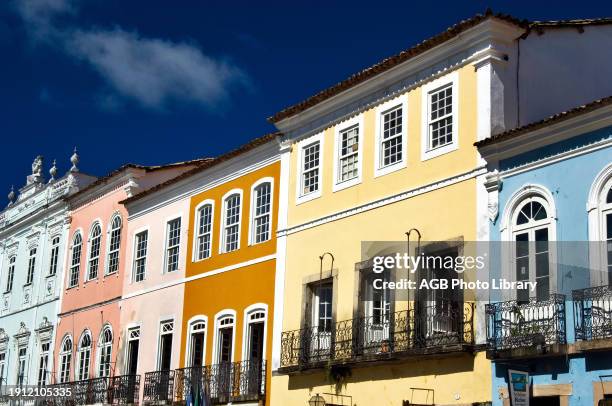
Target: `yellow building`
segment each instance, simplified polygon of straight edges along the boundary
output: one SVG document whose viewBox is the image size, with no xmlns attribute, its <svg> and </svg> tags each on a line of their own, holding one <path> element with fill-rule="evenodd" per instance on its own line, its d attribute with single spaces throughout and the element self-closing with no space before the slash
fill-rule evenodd
<svg viewBox="0 0 612 406">
<path fill-rule="evenodd" d="M 282 190 L 279 211 L 278 257 L 272 388 L 272 405 L 307 405 L 309 400 L 320 395 L 328 404 L 367 405 L 437 404 L 469 405 L 491 401 L 491 366 L 484 353 L 484 321 L 469 291 L 454 297 L 421 297 L 402 300 L 371 288 L 371 264 L 366 260 L 382 246 L 375 241 L 405 241 L 408 230 L 414 242 L 420 232 L 423 252 L 433 255 L 465 255 L 463 243 L 486 237 L 486 196 L 484 179 L 485 167 L 472 143 L 489 136 L 495 120 L 512 120 L 511 113 L 494 109 L 490 100 L 500 91 L 491 84 L 508 63 L 507 45 L 522 32 L 516 20 L 488 15 L 466 20 L 439 35 L 382 62 L 270 118 L 287 138 L 281 149 L 281 179 L 287 182 L 286 195 Z M 431 278 L 438 275 L 435 268 L 425 275 L 418 273 L 413 278 Z M 399 273 L 387 277 L 399 281 Z"/>
</svg>

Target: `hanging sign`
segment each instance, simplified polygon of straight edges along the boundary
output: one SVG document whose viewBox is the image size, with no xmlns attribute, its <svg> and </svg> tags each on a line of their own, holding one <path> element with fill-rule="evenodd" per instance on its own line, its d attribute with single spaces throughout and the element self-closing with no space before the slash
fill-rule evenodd
<svg viewBox="0 0 612 406">
<path fill-rule="evenodd" d="M 530 391 L 529 378 L 529 373 L 522 371 L 512 370 L 508 369 L 509 377 L 509 388 L 510 400 L 511 406 L 529 406 L 529 395 Z"/>
</svg>

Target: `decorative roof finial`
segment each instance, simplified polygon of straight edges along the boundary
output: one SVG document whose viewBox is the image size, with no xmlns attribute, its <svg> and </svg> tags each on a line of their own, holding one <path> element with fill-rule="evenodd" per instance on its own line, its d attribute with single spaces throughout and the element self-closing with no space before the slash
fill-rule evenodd
<svg viewBox="0 0 612 406">
<path fill-rule="evenodd" d="M 74 151 L 74 152 L 70 159 L 70 160 L 72 164 L 72 166 L 69 171 L 74 173 L 79 171 L 77 165 L 79 162 L 79 156 L 77 153 L 77 149 L 75 146 Z"/>
<path fill-rule="evenodd" d="M 57 174 L 56 160 L 54 158 L 53 163 L 53 164 L 49 171 L 50 176 L 49 183 L 50 183 L 55 180 L 55 177 Z"/>
<path fill-rule="evenodd" d="M 14 187 L 12 184 L 10 191 L 8 195 L 9 202 L 9 206 L 13 204 L 15 200 L 15 196 Z"/>
</svg>

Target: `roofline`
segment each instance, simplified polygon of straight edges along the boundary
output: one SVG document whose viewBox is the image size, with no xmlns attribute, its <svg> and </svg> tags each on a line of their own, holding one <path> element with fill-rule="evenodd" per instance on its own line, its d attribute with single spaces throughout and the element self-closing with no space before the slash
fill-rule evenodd
<svg viewBox="0 0 612 406">
<path fill-rule="evenodd" d="M 248 152 L 260 146 L 279 138 L 283 135 L 281 132 L 273 132 L 254 139 L 245 144 L 244 144 L 233 150 L 211 159 L 175 177 L 146 190 L 119 202 L 120 204 L 127 205 L 139 200 L 147 196 L 179 182 L 184 179 L 236 157 Z"/>
<path fill-rule="evenodd" d="M 489 19 L 494 19 L 514 25 L 526 30 L 520 38 L 525 38 L 533 30 L 539 32 L 547 28 L 563 28 L 574 27 L 581 31 L 585 25 L 597 25 L 612 24 L 612 18 L 536 21 L 521 20 L 508 14 L 499 13 L 495 14 L 488 8 L 484 14 L 477 14 L 450 27 L 444 31 L 392 56 L 388 57 L 377 63 L 303 100 L 280 111 L 268 118 L 269 123 L 275 124 L 285 119 L 292 117 L 332 98 L 354 87 L 386 72 L 393 68 L 453 39 L 469 29 L 474 27 Z"/>
<path fill-rule="evenodd" d="M 540 129 L 560 123 L 586 114 L 605 107 L 612 105 L 612 95 L 608 97 L 596 100 L 584 105 L 576 107 L 566 111 L 558 113 L 541 120 L 495 135 L 483 140 L 478 141 L 473 144 L 477 147 L 481 148 L 502 143 L 525 134 L 531 133 Z"/>
</svg>

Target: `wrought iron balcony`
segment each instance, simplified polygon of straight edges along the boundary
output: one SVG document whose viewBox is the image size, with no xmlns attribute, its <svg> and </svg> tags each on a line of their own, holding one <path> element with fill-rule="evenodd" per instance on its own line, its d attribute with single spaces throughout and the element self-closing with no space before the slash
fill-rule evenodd
<svg viewBox="0 0 612 406">
<path fill-rule="evenodd" d="M 43 403 L 47 406 L 65 406 L 88 405 L 100 404 L 123 405 L 137 405 L 139 402 L 140 375 L 122 375 L 124 376 L 104 377 L 94 378 L 70 382 L 45 385 L 46 388 L 69 388 L 71 392 L 71 396 L 54 399 L 45 400 Z"/>
<path fill-rule="evenodd" d="M 379 316 L 364 317 L 341 321 L 332 325 L 329 331 L 322 331 L 317 327 L 283 332 L 281 343 L 281 368 L 309 368 L 321 366 L 331 361 L 346 362 L 356 362 L 427 353 L 445 352 L 462 349 L 464 345 L 472 345 L 474 341 L 473 328 L 473 303 L 440 301 L 432 302 L 414 303 L 410 309 Z"/>
<path fill-rule="evenodd" d="M 612 338 L 612 286 L 600 286 L 578 290 L 574 290 L 572 294 L 574 305 L 575 333 L 576 339 L 585 341 Z"/>
<path fill-rule="evenodd" d="M 487 321 L 487 342 L 489 350 L 493 352 L 541 346 L 566 343 L 566 321 L 565 296 L 560 294 L 551 294 L 547 300 L 536 301 L 535 297 L 526 302 L 518 301 L 509 301 L 486 304 L 485 309 Z"/>
<path fill-rule="evenodd" d="M 107 399 L 109 384 L 109 378 L 105 377 L 100 378 L 94 378 L 76 381 L 68 383 L 72 390 L 72 399 L 75 405 L 90 405 L 100 403 L 108 403 Z"/>
<path fill-rule="evenodd" d="M 144 383 L 143 402 L 146 404 L 167 404 L 172 402 L 174 397 L 174 387 L 175 371 L 171 370 L 165 370 L 163 371 L 159 371 L 149 372 L 145 374 Z"/>
<path fill-rule="evenodd" d="M 190 396 L 209 396 L 213 404 L 224 404 L 232 402 L 251 401 L 257 401 L 264 398 L 266 393 L 265 383 L 266 379 L 266 361 L 252 360 L 254 361 L 229 362 L 200 367 L 194 367 L 178 369 L 175 374 L 176 396 L 176 401 L 184 401 Z"/>
<path fill-rule="evenodd" d="M 140 375 L 122 375 L 120 376 L 116 376 L 109 378 L 108 402 L 114 405 L 131 405 L 139 403 L 140 379 Z"/>
</svg>

